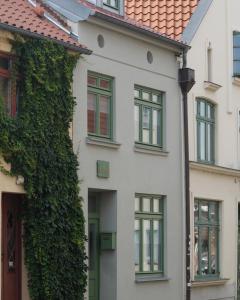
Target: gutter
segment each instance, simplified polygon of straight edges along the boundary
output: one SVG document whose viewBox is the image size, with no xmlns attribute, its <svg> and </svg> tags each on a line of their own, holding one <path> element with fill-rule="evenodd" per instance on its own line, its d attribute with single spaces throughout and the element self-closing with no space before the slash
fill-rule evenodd
<svg viewBox="0 0 240 300">
<path fill-rule="evenodd" d="M 71 45 L 71 44 L 48 37 L 45 36 L 37 33 L 31 32 L 27 30 L 20 28 L 15 27 L 4 23 L 0 23 L 0 28 L 7 30 L 11 32 L 16 33 L 23 34 L 23 35 L 35 38 L 49 40 L 47 41 L 52 41 L 60 45 L 61 45 L 70 50 L 81 53 L 82 54 L 90 55 L 92 52 L 92 51 L 86 48 L 79 46 Z"/>
<path fill-rule="evenodd" d="M 139 27 L 124 20 L 120 19 L 95 11 L 92 15 L 100 19 L 128 29 L 133 31 L 139 33 L 146 35 L 152 38 L 157 39 L 165 43 L 166 44 L 171 45 L 180 49 L 183 51 L 186 49 L 192 48 L 188 45 L 165 36 L 143 28 L 144 27 Z"/>
<path fill-rule="evenodd" d="M 188 120 L 188 94 L 192 87 L 195 83 L 195 74 L 194 70 L 187 68 L 187 51 L 183 51 L 183 64 L 182 69 L 179 69 L 179 83 L 181 88 L 182 94 L 183 104 L 184 140 L 184 152 L 185 168 L 184 172 L 185 176 L 185 257 L 186 269 L 185 273 L 186 289 L 186 300 L 191 300 L 191 274 L 190 270 L 191 265 L 190 254 L 191 236 L 190 213 L 190 175 L 189 152 L 189 143 Z"/>
</svg>

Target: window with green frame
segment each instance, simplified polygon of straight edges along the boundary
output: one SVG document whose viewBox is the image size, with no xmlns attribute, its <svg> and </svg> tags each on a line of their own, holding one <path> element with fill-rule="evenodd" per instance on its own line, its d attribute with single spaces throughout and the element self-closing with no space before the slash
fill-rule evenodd
<svg viewBox="0 0 240 300">
<path fill-rule="evenodd" d="M 240 77 L 240 32 L 234 31 L 233 34 L 233 76 L 238 77 Z"/>
<path fill-rule="evenodd" d="M 113 90 L 113 78 L 103 75 L 90 72 L 88 74 L 88 100 L 87 104 L 88 108 L 88 135 L 93 136 L 111 139 L 112 137 L 112 112 Z"/>
<path fill-rule="evenodd" d="M 136 274 L 142 275 L 147 274 L 157 274 L 161 275 L 164 271 L 163 260 L 164 251 L 163 240 L 163 219 L 164 215 L 163 200 L 163 196 L 152 196 L 148 195 L 136 194 L 135 197 L 135 234 L 134 238 L 135 246 L 135 270 Z"/>
<path fill-rule="evenodd" d="M 119 9 L 119 0 L 103 0 L 103 4 L 110 7 L 114 9 Z"/>
<path fill-rule="evenodd" d="M 135 143 L 138 143 L 161 147 L 163 146 L 163 92 L 158 91 L 138 86 L 135 86 L 134 92 L 135 106 Z"/>
<path fill-rule="evenodd" d="M 197 99 L 197 157 L 198 161 L 213 164 L 215 160 L 215 106 L 211 103 L 204 99 Z"/>
<path fill-rule="evenodd" d="M 194 263 L 195 279 L 205 279 L 219 277 L 219 232 L 220 228 L 219 213 L 219 203 L 216 201 L 210 201 L 198 199 L 195 199 L 194 208 Z"/>
</svg>

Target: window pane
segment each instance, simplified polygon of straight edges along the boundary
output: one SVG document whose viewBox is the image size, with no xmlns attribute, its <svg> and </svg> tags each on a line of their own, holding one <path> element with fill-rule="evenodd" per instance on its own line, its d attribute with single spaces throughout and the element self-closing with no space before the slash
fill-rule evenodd
<svg viewBox="0 0 240 300">
<path fill-rule="evenodd" d="M 150 101 L 150 93 L 143 91 L 142 92 L 142 99 L 148 101 Z"/>
<path fill-rule="evenodd" d="M 195 222 L 198 221 L 199 217 L 199 206 L 198 201 L 195 201 L 194 206 L 194 220 Z"/>
<path fill-rule="evenodd" d="M 160 101 L 160 96 L 155 94 L 152 94 L 152 101 L 156 103 L 159 103 Z"/>
<path fill-rule="evenodd" d="M 139 220 L 135 220 L 135 233 L 134 237 L 135 245 L 135 270 L 136 272 L 140 271 L 140 222 Z"/>
<path fill-rule="evenodd" d="M 158 145 L 160 145 L 160 111 L 158 110 L 153 110 L 152 131 L 152 143 Z"/>
<path fill-rule="evenodd" d="M 240 34 L 236 34 L 236 32 L 233 36 L 233 45 L 236 46 L 240 47 Z"/>
<path fill-rule="evenodd" d="M 136 98 L 140 98 L 140 91 L 136 89 L 134 91 L 134 97 Z"/>
<path fill-rule="evenodd" d="M 194 270 L 195 274 L 200 274 L 199 271 L 199 240 L 198 227 L 195 227 L 194 232 Z"/>
<path fill-rule="evenodd" d="M 236 60 L 240 60 L 240 48 L 234 48 L 233 51 L 233 59 Z"/>
<path fill-rule="evenodd" d="M 201 275 L 205 275 L 209 274 L 208 265 L 209 246 L 209 241 L 208 237 L 209 233 L 208 227 L 200 227 L 199 230 L 199 250 L 201 255 L 200 256 Z"/>
<path fill-rule="evenodd" d="M 134 115 L 135 123 L 135 141 L 139 141 L 139 119 L 140 109 L 138 105 L 135 105 Z"/>
<path fill-rule="evenodd" d="M 206 104 L 206 108 L 207 112 L 206 117 L 210 119 L 212 118 L 211 113 L 211 111 L 212 109 L 210 104 Z"/>
<path fill-rule="evenodd" d="M 206 158 L 206 150 L 205 139 L 206 141 L 205 136 L 205 123 L 201 122 L 199 122 L 199 141 L 200 145 L 199 146 L 200 156 L 200 160 L 205 160 Z"/>
<path fill-rule="evenodd" d="M 216 228 L 212 228 L 211 230 L 210 228 L 210 274 L 216 274 L 217 272 L 217 239 L 218 233 Z"/>
<path fill-rule="evenodd" d="M 153 267 L 154 271 L 156 271 L 160 270 L 160 221 L 154 220 L 153 223 L 153 258 Z"/>
<path fill-rule="evenodd" d="M 89 93 L 88 94 L 88 132 L 91 133 L 96 133 L 96 98 L 97 98 L 95 94 Z"/>
<path fill-rule="evenodd" d="M 143 271 L 150 271 L 151 261 L 151 255 L 150 257 L 151 249 L 151 242 L 150 225 L 150 220 L 143 220 Z"/>
<path fill-rule="evenodd" d="M 155 199 L 153 199 L 153 212 L 158 213 L 156 212 L 160 212 L 160 207 L 159 202 L 161 201 L 157 198 Z"/>
<path fill-rule="evenodd" d="M 144 143 L 150 143 L 150 109 L 146 107 L 143 107 L 143 118 L 142 116 L 143 135 L 142 139 Z"/>
<path fill-rule="evenodd" d="M 139 197 L 135 197 L 135 211 L 140 211 L 140 198 Z"/>
<path fill-rule="evenodd" d="M 95 86 L 97 86 L 97 78 L 90 76 L 88 76 L 88 85 Z"/>
<path fill-rule="evenodd" d="M 109 90 L 111 89 L 110 82 L 109 80 L 104 79 L 100 79 L 100 88 L 106 89 Z"/>
<path fill-rule="evenodd" d="M 109 97 L 105 96 L 99 96 L 99 108 L 100 126 L 100 134 L 105 136 L 109 135 L 109 102 Z"/>
<path fill-rule="evenodd" d="M 110 0 L 110 5 L 113 7 L 117 7 L 117 0 Z"/>
<path fill-rule="evenodd" d="M 212 201 L 209 205 L 210 213 L 210 221 L 212 222 L 216 222 L 214 223 L 218 222 L 218 207 L 217 203 L 213 202 Z"/>
<path fill-rule="evenodd" d="M 7 70 L 9 69 L 10 60 L 8 58 L 0 57 L 0 68 Z"/>
<path fill-rule="evenodd" d="M 151 199 L 149 198 L 144 198 L 146 197 L 142 198 L 143 211 L 146 212 L 150 212 L 151 210 Z"/>
<path fill-rule="evenodd" d="M 10 83 L 9 79 L 2 77 L 0 77 L 0 97 L 2 97 L 3 103 L 7 114 L 10 114 L 11 112 L 11 102 L 10 87 Z"/>
<path fill-rule="evenodd" d="M 235 76 L 236 75 L 240 75 L 240 61 L 234 61 L 233 67 L 234 71 Z"/>
<path fill-rule="evenodd" d="M 205 103 L 202 101 L 200 101 L 199 104 L 199 112 L 200 116 L 204 117 L 205 115 Z"/>
<path fill-rule="evenodd" d="M 209 211 L 208 202 L 200 202 L 200 215 L 201 221 L 206 222 L 208 222 L 208 213 Z"/>
</svg>

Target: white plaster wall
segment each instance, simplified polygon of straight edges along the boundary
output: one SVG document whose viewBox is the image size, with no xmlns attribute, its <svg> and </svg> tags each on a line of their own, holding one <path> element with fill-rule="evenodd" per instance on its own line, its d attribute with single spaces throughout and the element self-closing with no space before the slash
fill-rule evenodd
<svg viewBox="0 0 240 300">
<path fill-rule="evenodd" d="M 237 112 L 240 107 L 240 86 L 236 86 L 232 82 L 233 69 L 232 68 L 232 34 L 233 30 L 240 30 L 240 21 L 239 17 L 240 3 L 238 0 L 213 0 L 209 10 L 192 41 L 190 50 L 188 54 L 188 65 L 196 71 L 196 83 L 189 95 L 189 116 L 190 160 L 197 161 L 196 133 L 196 97 L 203 97 L 208 99 L 216 105 L 216 164 L 228 168 L 239 168 L 240 164 L 240 159 L 239 152 L 240 150 Z M 221 201 L 221 211 L 220 266 L 221 278 L 230 278 L 226 285 L 222 286 L 193 288 L 192 293 L 193 295 L 192 300 L 209 299 L 233 299 L 236 295 L 237 251 L 237 204 L 240 199 L 239 179 L 233 177 L 228 175 L 221 175 L 214 173 L 207 173 L 195 170 L 191 170 L 191 190 L 192 212 L 193 215 L 193 205 L 195 197 Z M 222 86 L 218 91 L 214 92 L 209 91 L 204 88 L 204 81 L 207 80 L 207 47 L 211 42 L 212 52 L 212 81 Z M 194 241 L 194 236 L 192 232 L 192 245 Z M 192 279 L 194 278 L 192 269 Z M 194 225 L 192 221 L 192 229 Z"/>
<path fill-rule="evenodd" d="M 89 188 L 112 190 L 116 191 L 117 219 L 117 281 L 111 280 L 108 285 L 114 285 L 116 290 L 116 298 L 111 298 L 107 292 L 107 285 L 102 287 L 106 292 L 103 300 L 125 300 L 129 299 L 138 300 L 152 299 L 167 300 L 183 299 L 183 234 L 182 184 L 181 119 L 181 100 L 177 80 L 178 65 L 176 60 L 175 53 L 139 39 L 139 36 L 128 36 L 115 32 L 114 27 L 108 25 L 106 29 L 101 26 L 84 22 L 79 24 L 79 35 L 82 43 L 86 45 L 95 52 L 89 57 L 85 57 L 81 59 L 76 69 L 73 88 L 77 103 L 73 125 L 73 135 L 74 147 L 80 161 L 79 176 L 81 183 L 81 193 L 84 199 L 84 210 L 87 218 L 87 194 Z M 165 204 L 165 275 L 169 277 L 169 281 L 163 281 L 140 283 L 135 283 L 134 260 L 134 197 L 135 193 L 163 194 L 167 196 Z M 166 150 L 170 152 L 166 157 L 150 154 L 134 152 L 134 83 L 166 92 Z M 86 144 L 87 130 L 87 70 L 113 76 L 115 80 L 114 104 L 115 134 L 115 140 L 122 145 L 118 149 L 109 149 L 93 145 Z M 110 162 L 110 179 L 100 179 L 96 177 L 96 160 L 106 160 Z M 97 34 L 102 34 L 105 39 L 105 47 L 101 49 L 97 46 Z M 147 50 L 152 50 L 154 61 L 150 66 L 146 59 Z"/>
</svg>

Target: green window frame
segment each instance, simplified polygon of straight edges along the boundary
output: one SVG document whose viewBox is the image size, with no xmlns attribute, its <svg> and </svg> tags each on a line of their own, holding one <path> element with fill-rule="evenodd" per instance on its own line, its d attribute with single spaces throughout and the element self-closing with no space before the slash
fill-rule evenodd
<svg viewBox="0 0 240 300">
<path fill-rule="evenodd" d="M 197 118 L 196 116 L 197 122 L 197 161 L 210 164 L 214 164 L 215 160 L 215 105 L 208 101 L 207 100 L 198 98 L 197 101 Z"/>
<path fill-rule="evenodd" d="M 219 233 L 220 229 L 219 210 L 219 203 L 216 201 L 212 201 L 200 199 L 195 199 L 194 206 L 194 265 L 195 279 L 215 279 L 220 277 L 219 260 Z"/>
<path fill-rule="evenodd" d="M 164 222 L 164 196 L 155 195 L 135 194 L 135 229 L 134 233 L 135 255 L 135 271 L 136 275 L 155 274 L 163 275 L 164 271 Z"/>
<path fill-rule="evenodd" d="M 240 32 L 234 31 L 233 34 L 233 76 L 238 77 L 240 77 Z"/>
<path fill-rule="evenodd" d="M 102 138 L 107 139 L 112 139 L 113 137 L 113 102 L 113 78 L 109 76 L 104 75 L 92 72 L 88 72 L 88 135 L 90 136 Z"/>
<path fill-rule="evenodd" d="M 161 148 L 163 147 L 163 101 L 164 93 L 160 91 L 155 90 L 139 86 L 135 86 L 134 91 L 135 109 L 134 113 L 135 117 L 135 144 L 143 144 Z"/>
<path fill-rule="evenodd" d="M 103 0 L 103 5 L 106 6 L 107 6 L 114 9 L 119 10 L 119 0 Z"/>
</svg>

